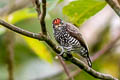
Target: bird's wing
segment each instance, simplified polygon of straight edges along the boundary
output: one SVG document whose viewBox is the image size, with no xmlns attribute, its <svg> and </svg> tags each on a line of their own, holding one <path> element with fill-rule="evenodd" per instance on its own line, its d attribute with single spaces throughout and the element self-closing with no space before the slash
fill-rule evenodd
<svg viewBox="0 0 120 80">
<path fill-rule="evenodd" d="M 87 60 L 89 66 L 92 67 L 92 63 L 88 53 L 89 53 L 88 50 L 88 48 L 80 32 L 78 28 L 73 25 L 69 23 L 66 23 L 67 30 L 71 36 L 77 39 L 77 41 L 78 39 L 80 43 L 87 51 L 87 55 L 85 56 L 84 54 L 84 56 Z"/>
<path fill-rule="evenodd" d="M 71 36 L 77 39 L 78 41 L 79 39 L 80 44 L 88 50 L 88 48 L 80 32 L 78 28 L 73 25 L 69 23 L 66 23 L 67 29 L 67 30 Z"/>
</svg>

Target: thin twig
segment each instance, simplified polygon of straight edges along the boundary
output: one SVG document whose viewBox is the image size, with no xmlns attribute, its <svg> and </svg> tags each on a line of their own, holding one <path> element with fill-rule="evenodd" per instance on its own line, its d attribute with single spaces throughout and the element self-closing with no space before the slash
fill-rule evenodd
<svg viewBox="0 0 120 80">
<path fill-rule="evenodd" d="M 30 32 L 17 27 L 13 25 L 9 24 L 6 22 L 2 20 L 0 20 L 0 25 L 2 25 L 7 28 L 10 29 L 15 32 L 19 33 L 26 36 L 31 37 L 36 39 L 45 41 L 58 55 L 60 52 L 61 51 L 57 49 L 56 46 L 52 41 L 52 40 L 42 34 L 38 35 L 40 34 Z M 91 68 L 83 62 L 81 61 L 69 54 L 66 54 L 66 56 L 63 55 L 65 54 L 61 55 L 61 57 L 70 62 L 74 64 L 85 71 L 86 72 L 94 77 L 99 79 L 114 80 L 119 80 L 115 78 L 110 75 L 103 74 L 98 72 Z"/>
<path fill-rule="evenodd" d="M 41 13 L 39 0 L 34 0 L 35 2 L 36 10 L 38 15 L 38 19 L 40 17 Z"/>
<path fill-rule="evenodd" d="M 40 8 L 40 4 L 39 0 L 35 0 L 36 10 L 38 15 L 38 19 L 39 18 L 42 31 L 43 34 L 46 35 L 47 35 L 47 31 L 45 22 L 46 10 L 46 0 L 42 0 L 42 11 Z"/>
<path fill-rule="evenodd" d="M 45 22 L 46 10 L 46 0 L 42 0 L 42 12 L 40 17 L 40 21 L 43 34 L 47 35 L 47 31 Z"/>
<path fill-rule="evenodd" d="M 58 55 L 58 60 L 59 58 L 60 62 L 62 65 L 66 74 L 67 74 L 68 78 L 68 80 L 71 80 L 69 79 L 74 80 L 72 76 L 70 74 L 69 70 L 66 65 L 64 61 L 62 60 L 61 56 Z"/>
</svg>

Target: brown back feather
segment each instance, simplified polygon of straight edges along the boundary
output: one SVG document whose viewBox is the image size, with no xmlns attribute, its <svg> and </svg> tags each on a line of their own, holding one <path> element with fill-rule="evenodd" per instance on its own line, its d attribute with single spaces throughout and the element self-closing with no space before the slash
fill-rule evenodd
<svg viewBox="0 0 120 80">
<path fill-rule="evenodd" d="M 77 39 L 78 41 L 79 39 L 80 44 L 88 50 L 88 48 L 80 32 L 78 28 L 73 25 L 69 23 L 66 23 L 66 26 L 67 30 L 71 36 Z"/>
</svg>

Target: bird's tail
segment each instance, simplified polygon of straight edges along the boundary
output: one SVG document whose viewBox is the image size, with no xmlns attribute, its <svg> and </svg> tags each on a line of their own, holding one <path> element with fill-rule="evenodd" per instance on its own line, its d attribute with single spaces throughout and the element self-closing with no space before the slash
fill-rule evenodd
<svg viewBox="0 0 120 80">
<path fill-rule="evenodd" d="M 81 54 L 80 52 L 80 54 L 82 57 L 86 59 L 89 67 L 92 67 L 92 62 L 89 56 L 89 53 L 88 52 Z"/>
<path fill-rule="evenodd" d="M 92 67 L 92 62 L 89 56 L 89 54 L 86 58 L 87 62 L 89 67 Z"/>
</svg>

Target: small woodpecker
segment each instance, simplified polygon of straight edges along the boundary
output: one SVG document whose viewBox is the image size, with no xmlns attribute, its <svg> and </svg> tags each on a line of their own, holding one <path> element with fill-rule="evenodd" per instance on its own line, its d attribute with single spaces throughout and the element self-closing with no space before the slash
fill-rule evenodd
<svg viewBox="0 0 120 80">
<path fill-rule="evenodd" d="M 54 18 L 52 25 L 53 23 L 53 26 L 54 36 L 56 40 L 60 45 L 61 46 L 59 46 L 62 50 L 60 54 L 60 55 L 64 54 L 62 53 L 66 51 L 65 50 L 69 52 L 73 51 L 73 52 L 77 53 L 87 60 L 87 62 L 90 68 L 91 66 L 92 68 L 92 63 L 90 58 L 89 55 L 88 49 L 86 43 L 85 45 L 85 41 L 84 41 L 80 32 L 79 29 L 70 23 L 62 21 L 60 18 L 56 18 L 55 20 Z"/>
</svg>

